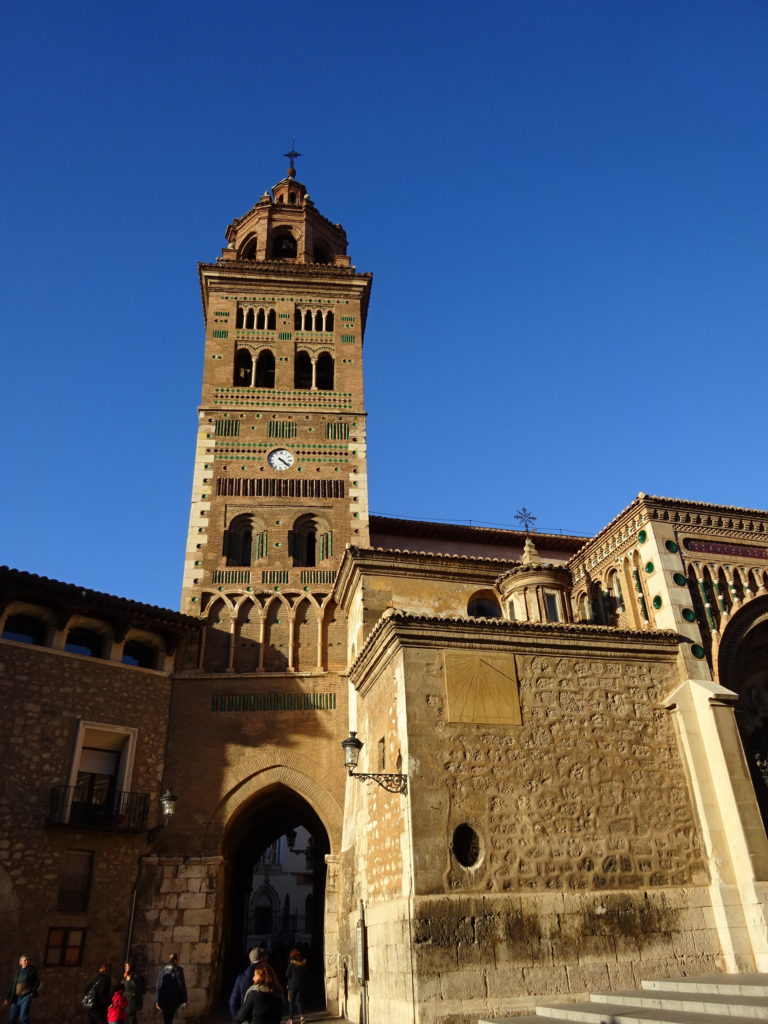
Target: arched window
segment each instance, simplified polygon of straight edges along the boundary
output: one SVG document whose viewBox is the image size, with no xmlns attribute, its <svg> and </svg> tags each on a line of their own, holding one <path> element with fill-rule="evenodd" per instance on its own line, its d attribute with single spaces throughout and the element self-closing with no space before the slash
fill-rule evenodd
<svg viewBox="0 0 768 1024">
<path fill-rule="evenodd" d="M 289 204 L 294 205 L 296 205 L 297 197 L 296 193 L 294 192 L 289 192 Z"/>
<path fill-rule="evenodd" d="M 82 627 L 74 627 L 68 631 L 64 650 L 69 652 L 97 658 L 103 657 L 104 639 L 100 634 L 93 630 Z"/>
<path fill-rule="evenodd" d="M 329 332 L 334 330 L 334 315 L 333 311 L 326 312 L 325 321 L 325 330 Z"/>
<path fill-rule="evenodd" d="M 151 645 L 135 640 L 131 640 L 125 643 L 121 660 L 123 664 L 152 669 L 156 667 L 156 651 Z"/>
<path fill-rule="evenodd" d="M 334 384 L 334 362 L 332 357 L 328 352 L 323 352 L 318 357 L 316 365 L 316 387 L 321 390 L 333 390 Z"/>
<path fill-rule="evenodd" d="M 467 611 L 467 615 L 471 617 L 500 618 L 502 614 L 500 606 L 497 600 L 493 594 L 489 592 L 481 592 L 472 596 L 468 602 Z"/>
<path fill-rule="evenodd" d="M 260 308 L 257 313 L 255 326 L 257 330 L 263 330 L 265 327 L 265 313 L 263 308 Z"/>
<path fill-rule="evenodd" d="M 294 566 L 312 567 L 316 565 L 317 522 L 314 515 L 308 514 L 299 517 L 294 523 L 293 528 L 289 533 L 289 554 L 292 558 Z"/>
<path fill-rule="evenodd" d="M 251 386 L 253 370 L 253 362 L 251 352 L 247 349 L 238 349 L 235 356 L 234 373 L 234 386 L 239 387 L 247 387 Z"/>
<path fill-rule="evenodd" d="M 625 609 L 620 579 L 618 571 L 613 571 L 608 578 L 608 585 L 614 610 L 616 616 L 623 614 Z"/>
<path fill-rule="evenodd" d="M 309 354 L 305 351 L 301 351 L 296 354 L 294 377 L 294 387 L 297 389 L 311 389 L 312 385 L 312 363 Z"/>
<path fill-rule="evenodd" d="M 276 313 L 274 309 L 270 309 L 268 313 L 267 318 L 266 328 L 269 330 L 276 330 Z"/>
<path fill-rule="evenodd" d="M 302 315 L 300 310 L 297 306 L 294 313 L 294 329 L 298 331 L 302 329 L 302 322 L 303 324 Z"/>
<path fill-rule="evenodd" d="M 256 257 L 257 241 L 255 237 L 246 243 L 242 251 L 242 258 L 248 260 L 254 260 Z"/>
<path fill-rule="evenodd" d="M 242 307 L 238 307 L 236 314 L 236 328 L 243 328 L 244 324 L 244 316 Z"/>
<path fill-rule="evenodd" d="M 304 330 L 311 331 L 313 326 L 313 319 L 311 311 L 306 311 L 304 315 Z"/>
<path fill-rule="evenodd" d="M 606 611 L 605 598 L 601 581 L 596 581 L 592 583 L 590 590 L 590 597 L 592 609 L 592 614 L 591 621 L 597 624 L 604 625 L 608 624 L 609 618 Z"/>
<path fill-rule="evenodd" d="M 265 388 L 274 388 L 275 382 L 275 358 L 273 353 L 269 350 L 265 349 L 260 352 L 257 359 L 255 375 L 255 386 Z"/>
<path fill-rule="evenodd" d="M 275 235 L 273 240 L 272 255 L 274 259 L 292 259 L 296 258 L 297 252 L 297 245 L 296 241 L 290 232 L 282 231 Z"/>
<path fill-rule="evenodd" d="M 324 325 L 323 319 L 323 315 L 321 311 L 317 311 L 315 315 L 314 329 L 319 332 L 323 331 Z"/>
<path fill-rule="evenodd" d="M 254 329 L 254 310 L 251 308 L 249 308 L 246 314 L 245 321 L 245 329 Z"/>
<path fill-rule="evenodd" d="M 45 645 L 46 627 L 44 622 L 31 615 L 20 613 L 9 615 L 4 626 L 3 638 L 8 640 L 39 645 Z"/>
<path fill-rule="evenodd" d="M 251 514 L 241 514 L 234 518 L 225 532 L 223 540 L 223 553 L 227 566 L 247 566 L 251 565 L 253 529 Z"/>
</svg>

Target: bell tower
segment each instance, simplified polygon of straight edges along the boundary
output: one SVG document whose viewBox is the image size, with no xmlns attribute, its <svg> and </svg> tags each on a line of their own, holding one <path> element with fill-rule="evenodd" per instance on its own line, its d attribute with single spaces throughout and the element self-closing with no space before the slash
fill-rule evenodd
<svg viewBox="0 0 768 1024">
<path fill-rule="evenodd" d="M 239 672 L 321 670 L 342 666 L 345 653 L 330 595 L 346 544 L 368 545 L 367 467 L 362 352 L 371 274 L 358 274 L 349 259 L 344 228 L 321 215 L 296 176 L 292 150 L 287 175 L 226 229 L 227 246 L 216 261 L 199 267 L 206 332 L 203 382 L 182 600 L 182 611 L 207 618 L 216 631 L 208 644 L 205 668 Z"/>
</svg>

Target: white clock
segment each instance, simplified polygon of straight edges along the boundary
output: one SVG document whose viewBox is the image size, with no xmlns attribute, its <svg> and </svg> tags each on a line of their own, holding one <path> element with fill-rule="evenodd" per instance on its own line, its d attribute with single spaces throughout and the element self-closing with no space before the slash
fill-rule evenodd
<svg viewBox="0 0 768 1024">
<path fill-rule="evenodd" d="M 294 456 L 290 451 L 281 448 L 271 451 L 267 457 L 269 466 L 276 470 L 283 471 L 291 468 L 294 463 Z"/>
</svg>

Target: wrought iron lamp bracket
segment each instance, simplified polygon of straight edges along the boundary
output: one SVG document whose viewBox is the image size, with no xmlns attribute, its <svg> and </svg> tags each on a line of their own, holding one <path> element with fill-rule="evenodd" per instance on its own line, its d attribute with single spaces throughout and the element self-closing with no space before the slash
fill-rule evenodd
<svg viewBox="0 0 768 1024">
<path fill-rule="evenodd" d="M 389 792 L 406 794 L 408 777 L 407 774 L 397 773 L 366 773 L 354 771 L 352 767 L 348 767 L 348 773 L 350 777 L 365 781 L 373 781 Z"/>
</svg>

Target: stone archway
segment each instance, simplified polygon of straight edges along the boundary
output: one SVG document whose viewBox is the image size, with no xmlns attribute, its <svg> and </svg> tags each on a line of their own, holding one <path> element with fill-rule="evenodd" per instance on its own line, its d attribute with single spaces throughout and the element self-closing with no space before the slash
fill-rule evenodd
<svg viewBox="0 0 768 1024">
<path fill-rule="evenodd" d="M 768 597 L 760 597 L 749 602 L 730 619 L 721 639 L 718 654 L 718 676 L 720 684 L 740 695 L 734 711 L 764 824 L 768 831 Z"/>
<path fill-rule="evenodd" d="M 290 949 L 297 946 L 307 952 L 312 976 L 312 994 L 309 1002 L 319 1009 L 325 1007 L 324 952 L 326 941 L 326 882 L 330 837 L 322 818 L 304 796 L 281 780 L 275 778 L 241 801 L 227 823 L 223 851 L 227 867 L 223 889 L 221 972 L 223 985 L 222 996 L 226 998 L 236 976 L 247 964 L 247 950 L 262 945 L 269 950 L 271 962 L 282 979 Z"/>
</svg>

